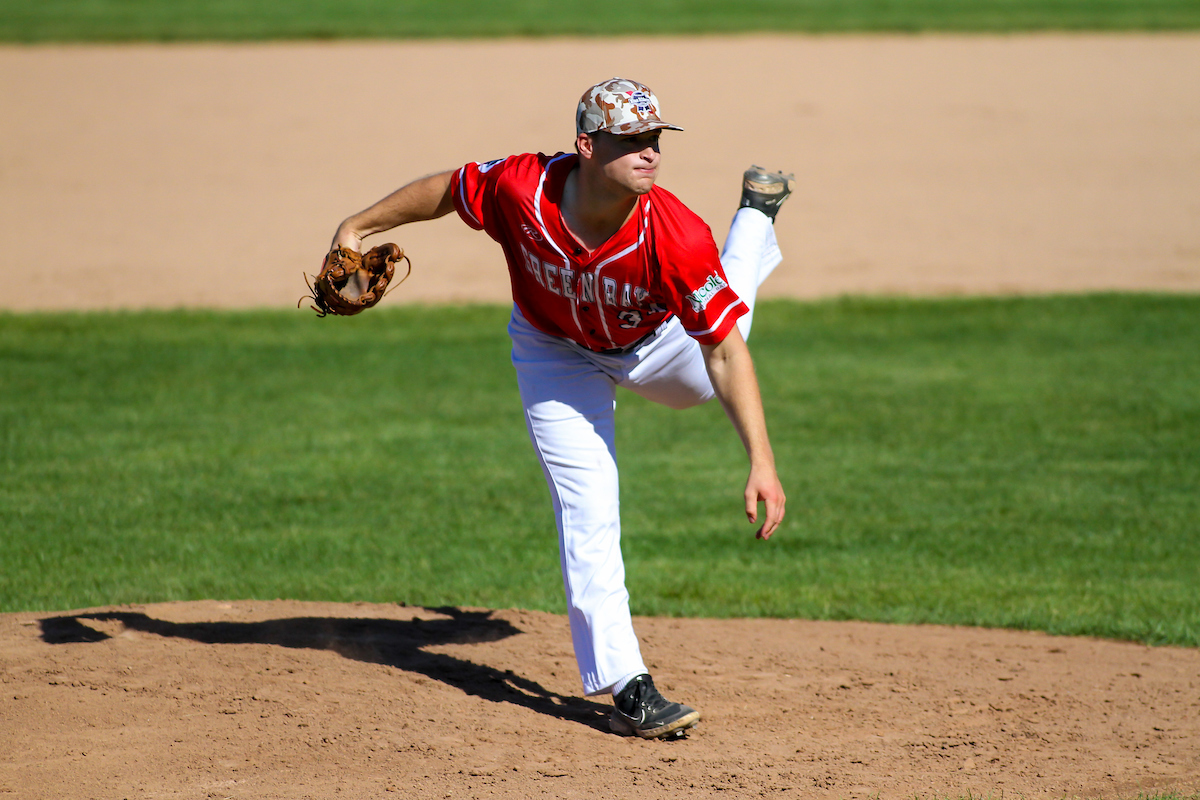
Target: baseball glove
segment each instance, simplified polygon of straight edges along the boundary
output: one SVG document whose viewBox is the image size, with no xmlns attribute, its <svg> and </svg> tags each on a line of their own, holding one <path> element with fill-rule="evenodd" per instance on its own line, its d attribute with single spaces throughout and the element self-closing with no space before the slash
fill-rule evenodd
<svg viewBox="0 0 1200 800">
<path fill-rule="evenodd" d="M 389 243 L 376 246 L 364 254 L 339 246 L 326 255 L 320 273 L 311 282 L 305 274 L 310 293 L 299 301 L 313 300 L 312 308 L 320 318 L 330 314 L 342 316 L 355 315 L 379 302 L 388 290 L 395 273 L 395 264 L 402 259 L 408 264 L 408 272 L 394 285 L 399 285 L 411 272 L 411 262 L 396 244 Z"/>
</svg>

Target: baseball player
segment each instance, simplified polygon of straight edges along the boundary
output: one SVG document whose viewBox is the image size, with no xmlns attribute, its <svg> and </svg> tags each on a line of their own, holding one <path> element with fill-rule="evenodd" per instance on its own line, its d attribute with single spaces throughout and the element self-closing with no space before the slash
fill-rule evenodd
<svg viewBox="0 0 1200 800">
<path fill-rule="evenodd" d="M 543 468 L 554 506 L 571 633 L 584 691 L 589 695 L 613 694 L 614 708 L 609 724 L 615 732 L 649 738 L 680 736 L 701 719 L 697 710 L 661 697 L 643 661 L 631 619 L 620 546 L 618 475 L 614 441 L 615 390 L 619 386 L 676 409 L 718 398 L 745 446 L 751 464 L 744 494 L 746 516 L 757 523 L 761 501 L 765 510 L 756 537 L 767 540 L 784 518 L 785 494 L 777 476 L 751 357 L 745 343 L 758 286 L 781 260 L 773 229 L 775 214 L 790 192 L 789 177 L 753 167 L 744 174 L 742 200 L 720 257 L 708 226 L 670 193 L 656 186 L 662 131 L 682 129 L 661 120 L 656 95 L 640 83 L 616 77 L 587 89 L 577 106 L 575 153 L 516 155 L 427 176 L 405 186 L 340 224 L 332 245 L 361 252 L 362 238 L 408 223 L 438 218 L 454 211 L 472 228 L 485 231 L 502 246 L 510 275 L 514 305 L 508 332 L 530 439 Z"/>
</svg>

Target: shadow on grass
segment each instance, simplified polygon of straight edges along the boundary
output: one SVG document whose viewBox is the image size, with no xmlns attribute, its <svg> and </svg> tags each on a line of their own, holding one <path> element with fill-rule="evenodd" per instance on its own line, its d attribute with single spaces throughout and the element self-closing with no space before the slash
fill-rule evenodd
<svg viewBox="0 0 1200 800">
<path fill-rule="evenodd" d="M 110 639 L 108 635 L 85 624 L 88 620 L 121 622 L 127 629 L 210 644 L 265 644 L 291 648 L 331 651 L 355 660 L 386 665 L 426 676 L 477 697 L 496 703 L 511 703 L 545 715 L 607 731 L 607 706 L 581 698 L 560 695 L 516 674 L 424 649 L 432 645 L 471 644 L 497 641 L 522 632 L 509 622 L 491 618 L 491 611 L 466 611 L 451 607 L 425 609 L 450 619 L 403 620 L 302 617 L 254 622 L 213 622 L 177 623 L 154 619 L 138 612 L 107 612 L 53 617 L 40 620 L 42 640 L 49 644 L 88 643 Z"/>
</svg>

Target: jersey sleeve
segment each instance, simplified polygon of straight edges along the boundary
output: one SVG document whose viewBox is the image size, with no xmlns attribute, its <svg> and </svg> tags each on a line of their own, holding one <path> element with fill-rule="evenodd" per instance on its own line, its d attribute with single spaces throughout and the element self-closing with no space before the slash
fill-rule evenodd
<svg viewBox="0 0 1200 800">
<path fill-rule="evenodd" d="M 469 226 L 476 230 L 483 230 L 496 238 L 497 207 L 496 203 L 498 182 L 511 158 L 505 158 L 482 163 L 474 162 L 465 165 L 454 172 L 451 181 L 451 189 L 454 206 L 461 219 Z"/>
<path fill-rule="evenodd" d="M 678 316 L 686 333 L 702 344 L 715 345 L 723 341 L 738 319 L 748 312 L 748 308 L 729 285 L 710 228 L 697 219 L 696 224 L 675 232 L 668 250 L 660 255 L 664 295 L 669 299 L 669 309 Z"/>
</svg>

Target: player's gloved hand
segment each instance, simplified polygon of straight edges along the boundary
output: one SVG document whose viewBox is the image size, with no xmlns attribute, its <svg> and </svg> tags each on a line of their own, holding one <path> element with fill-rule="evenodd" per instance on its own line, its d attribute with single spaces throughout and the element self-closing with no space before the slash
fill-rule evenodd
<svg viewBox="0 0 1200 800">
<path fill-rule="evenodd" d="M 310 294 L 306 297 L 314 302 L 313 309 L 322 317 L 330 314 L 342 316 L 354 315 L 377 304 L 388 290 L 394 276 L 396 263 L 403 259 L 409 266 L 401 282 L 411 273 L 411 263 L 397 245 L 389 243 L 375 247 L 363 254 L 347 246 L 337 245 L 326 255 L 320 272 L 309 284 Z"/>
</svg>

